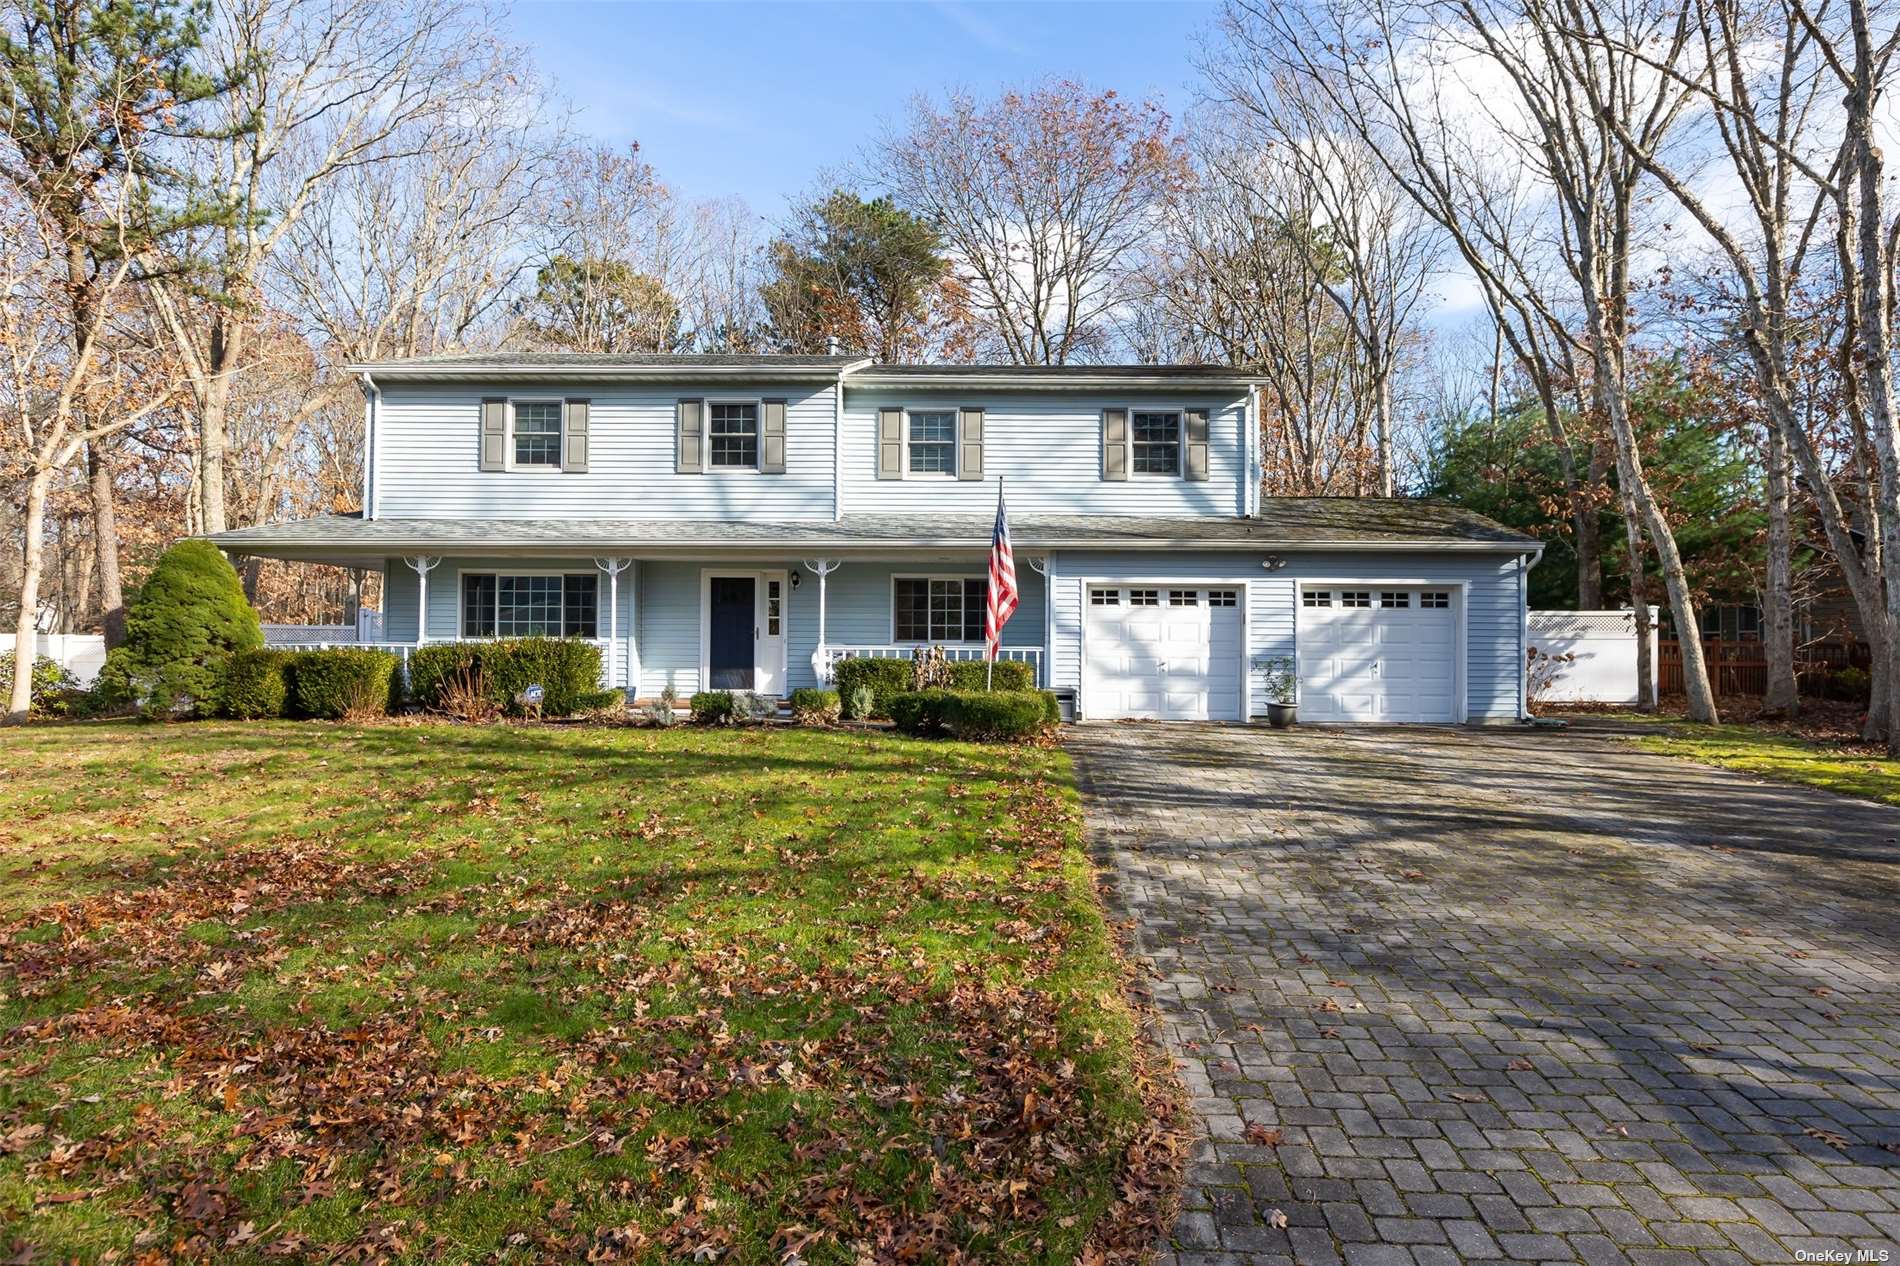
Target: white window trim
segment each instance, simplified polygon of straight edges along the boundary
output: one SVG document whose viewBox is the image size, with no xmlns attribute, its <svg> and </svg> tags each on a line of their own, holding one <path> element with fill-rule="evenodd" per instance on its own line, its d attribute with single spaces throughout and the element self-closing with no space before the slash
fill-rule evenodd
<svg viewBox="0 0 1900 1266">
<path fill-rule="evenodd" d="M 928 406 L 914 408 L 906 406 L 904 410 L 904 454 L 902 468 L 902 479 L 927 482 L 955 481 L 957 477 L 958 450 L 960 445 L 960 408 L 953 406 L 938 407 Z M 918 472 L 911 469 L 911 452 L 910 423 L 915 414 L 947 413 L 951 416 L 950 469 L 939 472 Z"/>
<path fill-rule="evenodd" d="M 1138 577 L 1113 579 L 1077 578 L 1082 587 L 1082 613 L 1078 641 L 1078 688 L 1075 702 L 1077 718 L 1084 719 L 1089 683 L 1090 662 L 1088 651 L 1088 592 L 1094 588 L 1117 588 L 1125 592 L 1132 588 L 1191 587 L 1233 589 L 1237 591 L 1237 607 L 1220 610 L 1237 609 L 1240 621 L 1239 652 L 1236 657 L 1241 715 L 1238 723 L 1246 723 L 1252 715 L 1251 672 L 1253 618 L 1252 609 L 1253 586 L 1251 578 L 1168 577 L 1156 578 Z"/>
<path fill-rule="evenodd" d="M 702 473 L 713 475 L 758 475 L 763 461 L 765 442 L 763 427 L 763 396 L 750 397 L 725 395 L 703 398 L 701 426 Z M 750 404 L 755 410 L 755 462 L 749 466 L 730 466 L 714 465 L 712 458 L 711 414 L 713 406 L 722 404 Z M 789 400 L 787 406 L 787 422 L 789 430 Z"/>
<path fill-rule="evenodd" d="M 1130 404 L 1124 406 L 1127 411 L 1128 439 L 1128 475 L 1130 479 L 1185 480 L 1187 467 L 1186 454 L 1187 433 L 1186 428 L 1186 406 L 1166 405 L 1139 406 Z M 1173 414 L 1177 423 L 1177 437 L 1176 446 L 1177 468 L 1173 473 L 1137 471 L 1135 463 L 1135 450 L 1136 446 L 1134 417 L 1137 412 L 1145 414 Z M 1210 409 L 1210 427 L 1213 413 Z"/>
<path fill-rule="evenodd" d="M 468 575 L 481 575 L 517 577 L 546 576 L 564 577 L 594 575 L 596 587 L 595 635 L 578 640 L 605 641 L 600 633 L 603 613 L 607 602 L 606 587 L 601 585 L 598 570 L 590 565 L 571 568 L 511 568 L 476 566 L 455 569 L 453 594 L 456 616 L 456 640 L 479 642 L 506 640 L 512 635 L 493 634 L 484 636 L 466 634 L 465 605 L 463 591 L 463 576 Z"/>
<path fill-rule="evenodd" d="M 1469 607 L 1470 580 L 1453 580 L 1409 578 L 1320 577 L 1301 579 L 1296 586 L 1294 633 L 1294 654 L 1296 683 L 1303 680 L 1303 665 L 1299 634 L 1304 592 L 1309 589 L 1371 588 L 1375 593 L 1381 589 L 1426 589 L 1447 591 L 1452 595 L 1450 609 L 1430 608 L 1426 610 L 1443 610 L 1454 619 L 1454 724 L 1468 724 L 1470 715 L 1468 659 Z M 1387 609 L 1375 606 L 1356 610 L 1375 610 Z"/>
<path fill-rule="evenodd" d="M 971 573 L 892 573 L 889 579 L 889 644 L 902 646 L 925 647 L 934 645 L 955 646 L 980 646 L 986 644 L 984 639 L 969 640 L 955 639 L 902 639 L 897 636 L 895 587 L 899 580 L 953 581 L 988 581 L 987 572 Z"/>
<path fill-rule="evenodd" d="M 505 441 L 504 470 L 510 472 L 563 474 L 566 434 L 566 402 L 564 397 L 550 397 L 544 393 L 506 396 L 507 419 Z M 517 464 L 515 436 L 517 406 L 521 404 L 551 404 L 557 406 L 556 461 L 543 464 Z"/>
</svg>

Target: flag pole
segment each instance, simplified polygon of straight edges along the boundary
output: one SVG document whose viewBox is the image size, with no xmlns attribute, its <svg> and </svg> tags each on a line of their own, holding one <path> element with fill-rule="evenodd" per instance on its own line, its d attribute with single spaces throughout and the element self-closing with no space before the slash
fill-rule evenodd
<svg viewBox="0 0 1900 1266">
<path fill-rule="evenodd" d="M 997 630 L 995 639 L 986 647 L 987 655 L 985 693 L 993 692 L 993 675 L 995 658 L 1000 646 L 1000 630 Z M 998 479 L 999 491 L 999 507 L 1003 499 L 1003 477 L 999 475 Z M 986 605 L 991 601 L 986 585 Z"/>
</svg>

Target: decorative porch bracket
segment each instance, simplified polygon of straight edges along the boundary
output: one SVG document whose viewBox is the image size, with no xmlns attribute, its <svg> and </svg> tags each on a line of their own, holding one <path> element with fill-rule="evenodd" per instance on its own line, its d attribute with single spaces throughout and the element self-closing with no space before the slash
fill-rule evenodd
<svg viewBox="0 0 1900 1266">
<path fill-rule="evenodd" d="M 443 561 L 441 557 L 419 556 L 408 556 L 403 560 L 419 576 L 418 621 L 415 642 L 417 646 L 423 645 L 426 639 L 427 599 L 429 574 Z"/>
<path fill-rule="evenodd" d="M 821 688 L 830 684 L 827 654 L 827 577 L 843 565 L 840 560 L 818 559 L 803 562 L 805 569 L 818 577 L 819 585 L 819 603 L 817 644 L 811 658 L 815 679 Z"/>
</svg>

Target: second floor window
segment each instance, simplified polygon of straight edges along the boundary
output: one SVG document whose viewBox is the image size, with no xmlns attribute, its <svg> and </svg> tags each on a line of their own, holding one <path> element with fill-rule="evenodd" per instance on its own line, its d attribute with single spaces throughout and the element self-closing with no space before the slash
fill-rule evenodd
<svg viewBox="0 0 1900 1266">
<path fill-rule="evenodd" d="M 894 640 L 901 642 L 973 642 L 982 640 L 987 594 L 987 581 L 982 578 L 939 578 L 901 577 L 894 580 Z"/>
<path fill-rule="evenodd" d="M 595 638 L 597 634 L 597 577 L 591 574 L 542 575 L 465 574 L 461 577 L 463 606 L 462 636 L 473 638 L 542 636 Z"/>
<path fill-rule="evenodd" d="M 909 413 L 908 468 L 912 474 L 954 474 L 956 416 L 952 410 Z"/>
<path fill-rule="evenodd" d="M 708 465 L 715 469 L 758 468 L 758 404 L 750 402 L 711 402 L 708 407 Z"/>
<path fill-rule="evenodd" d="M 1181 415 L 1177 412 L 1133 412 L 1130 423 L 1132 447 L 1131 468 L 1134 473 L 1176 475 L 1180 473 L 1180 439 Z"/>
<path fill-rule="evenodd" d="M 514 464 L 519 467 L 542 466 L 559 466 L 561 459 L 561 403 L 557 401 L 515 402 L 513 440 Z"/>
</svg>

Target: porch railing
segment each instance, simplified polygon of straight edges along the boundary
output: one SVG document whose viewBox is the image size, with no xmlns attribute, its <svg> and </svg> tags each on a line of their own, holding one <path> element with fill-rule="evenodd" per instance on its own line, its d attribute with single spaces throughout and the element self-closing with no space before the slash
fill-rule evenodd
<svg viewBox="0 0 1900 1266">
<path fill-rule="evenodd" d="M 827 645 L 820 648 L 823 681 L 828 683 L 834 680 L 833 670 L 838 661 L 855 658 L 911 659 L 917 648 L 914 644 L 874 644 L 870 645 Z M 1046 686 L 1043 664 L 1043 649 L 1039 647 L 1015 648 L 1004 647 L 999 651 L 999 659 L 1031 664 L 1037 686 Z M 941 648 L 946 659 L 957 661 L 981 660 L 986 656 L 982 646 L 958 646 L 946 645 Z"/>
</svg>

